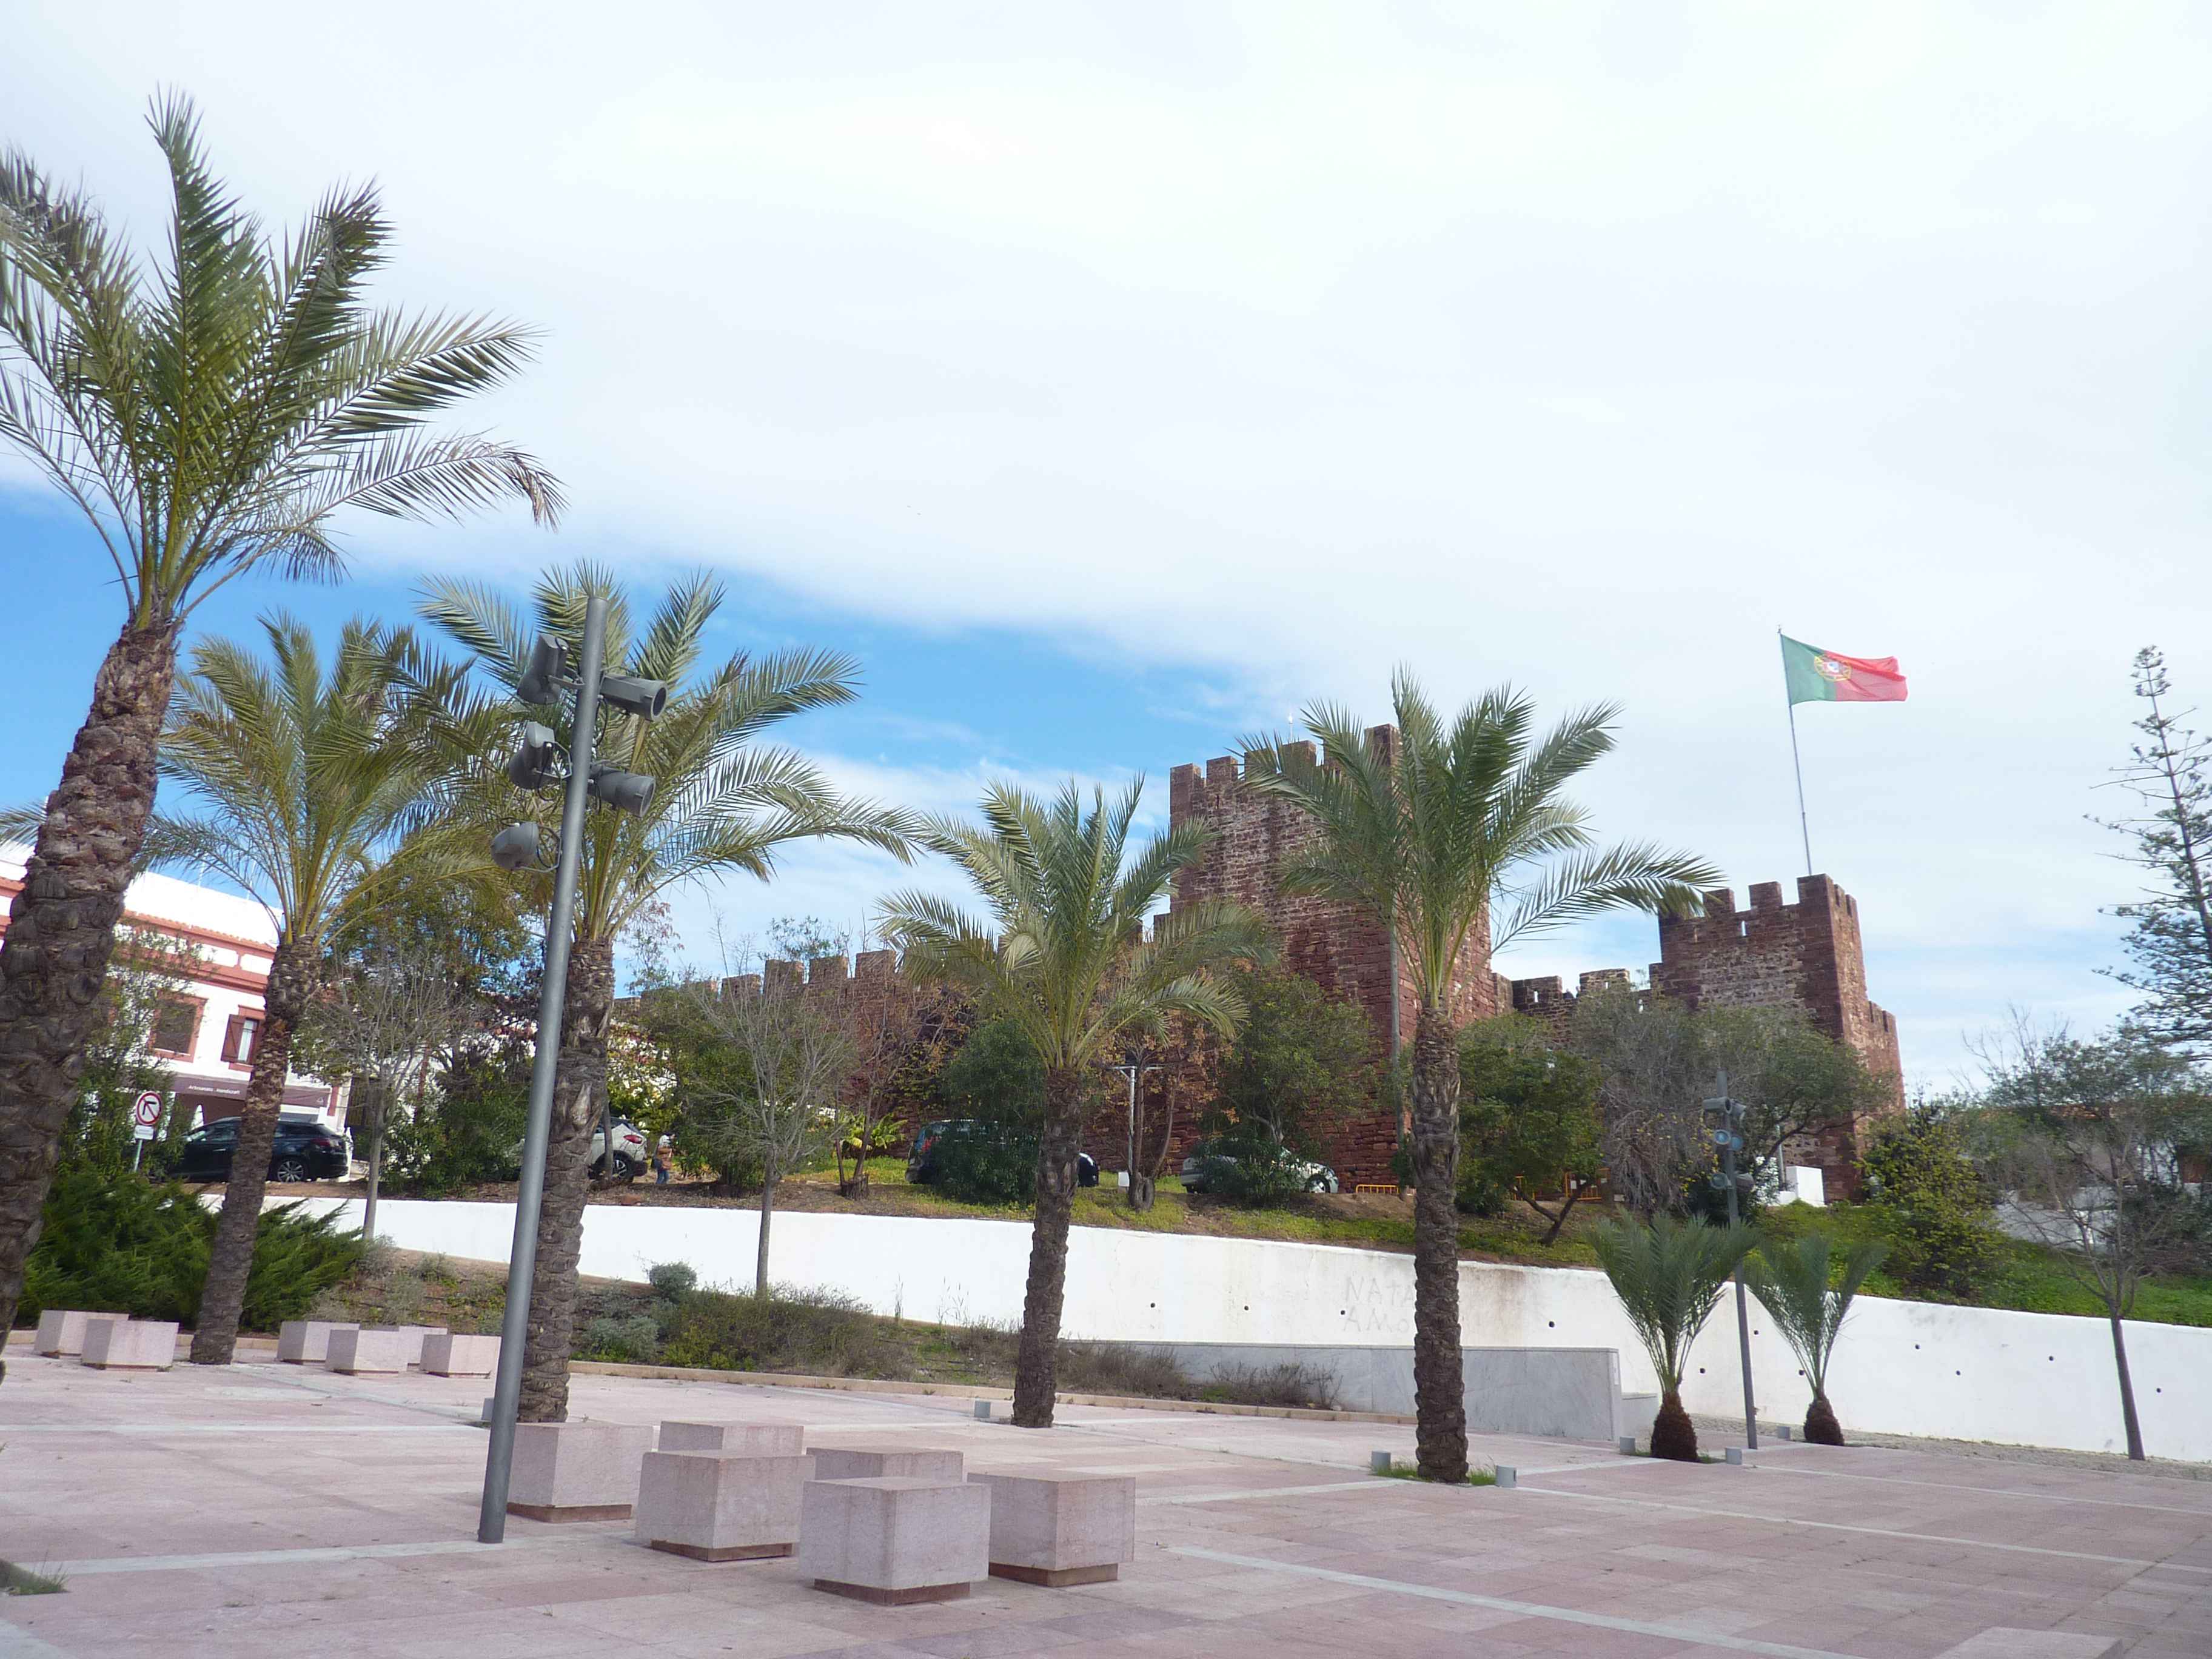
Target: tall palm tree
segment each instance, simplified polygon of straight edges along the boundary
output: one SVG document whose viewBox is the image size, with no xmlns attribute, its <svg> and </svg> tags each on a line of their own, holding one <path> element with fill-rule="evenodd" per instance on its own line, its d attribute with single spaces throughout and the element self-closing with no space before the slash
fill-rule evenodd
<svg viewBox="0 0 2212 1659">
<path fill-rule="evenodd" d="M 1601 1263 L 1658 1376 L 1662 1398 L 1650 1441 L 1652 1456 L 1698 1462 L 1696 1431 L 1680 1399 L 1690 1349 L 1719 1298 L 1721 1291 L 1755 1241 L 1755 1232 L 1741 1222 L 1718 1227 L 1661 1215 L 1648 1223 L 1614 1221 L 1601 1224 L 1592 1237 Z"/>
<path fill-rule="evenodd" d="M 1832 1264 L 1832 1243 L 1826 1234 L 1814 1233 L 1796 1242 L 1766 1240 L 1743 1263 L 1744 1282 L 1765 1309 L 1797 1358 L 1813 1393 L 1803 1424 L 1804 1439 L 1815 1443 L 1844 1445 L 1844 1437 L 1826 1392 L 1826 1376 L 1833 1349 L 1856 1292 L 1889 1253 L 1886 1242 L 1863 1239 L 1846 1244 L 1840 1264 Z"/>
<path fill-rule="evenodd" d="M 1415 1190 L 1417 1464 L 1424 1478 L 1459 1484 L 1468 1477 L 1455 1208 L 1460 1079 L 1452 994 L 1480 950 L 1486 921 L 1492 952 L 1548 928 L 1619 906 L 1661 912 L 1686 908 L 1719 876 L 1707 863 L 1642 842 L 1595 849 L 1585 813 L 1565 797 L 1566 787 L 1613 746 L 1613 705 L 1573 712 L 1539 741 L 1531 701 L 1509 687 L 1490 691 L 1447 725 L 1407 672 L 1392 682 L 1397 738 L 1378 745 L 1342 707 L 1317 702 L 1300 717 L 1320 743 L 1321 766 L 1305 745 L 1248 740 L 1250 784 L 1302 807 L 1312 835 L 1281 872 L 1283 889 L 1337 899 L 1372 914 L 1396 943 L 1401 974 L 1416 994 L 1410 1140 Z"/>
<path fill-rule="evenodd" d="M 1008 785 L 993 786 L 981 800 L 982 825 L 939 818 L 927 827 L 925 843 L 956 862 L 988 908 L 988 921 L 978 921 L 944 898 L 915 890 L 891 896 L 883 904 L 884 926 L 915 978 L 951 984 L 1025 1035 L 1044 1066 L 1046 1103 L 1039 1144 L 1035 1217 L 1013 1401 L 1013 1422 L 1024 1427 L 1049 1427 L 1086 1077 L 1131 1034 L 1156 1032 L 1176 1014 L 1230 1036 L 1244 1014 L 1243 999 L 1226 971 L 1237 963 L 1272 960 L 1274 946 L 1261 918 L 1236 903 L 1205 901 L 1159 917 L 1147 942 L 1144 921 L 1212 839 L 1206 825 L 1177 825 L 1128 855 L 1128 836 L 1143 788 L 1139 779 L 1111 801 L 1096 789 L 1088 809 L 1072 780 L 1048 803 Z"/>
<path fill-rule="evenodd" d="M 427 431 L 429 416 L 510 379 L 531 357 L 531 335 L 505 322 L 375 311 L 364 286 L 384 259 L 388 228 L 373 187 L 335 189 L 290 237 L 274 240 L 208 170 L 191 104 L 173 94 L 155 104 L 149 121 L 169 172 L 173 208 L 165 258 L 143 261 L 120 241 L 88 192 L 51 179 L 20 152 L 0 156 L 0 441 L 24 453 L 90 521 L 118 578 L 124 624 L 96 677 L 91 702 L 42 817 L 0 957 L 0 1330 L 12 1322 L 129 877 L 154 806 L 158 740 L 174 681 L 179 629 L 195 605 L 228 581 L 256 568 L 328 578 L 343 569 L 331 520 L 348 507 L 403 518 L 453 517 L 513 495 L 548 524 L 562 506 L 557 483 L 526 453 L 488 438 Z"/>
<path fill-rule="evenodd" d="M 754 658 L 742 652 L 703 667 L 704 640 L 726 594 L 721 584 L 698 575 L 672 587 L 639 632 L 627 599 L 607 570 L 584 564 L 545 574 L 534 588 L 531 620 L 495 592 L 474 583 L 439 580 L 426 586 L 422 612 L 467 648 L 502 695 L 456 705 L 445 715 L 459 752 L 482 761 L 502 758 L 517 721 L 551 716 L 511 701 L 540 632 L 567 641 L 571 661 L 579 659 L 586 602 L 594 592 L 609 599 L 605 652 L 607 671 L 665 683 L 670 695 L 663 712 L 650 720 L 603 708 L 596 752 L 600 762 L 656 779 L 658 787 L 640 815 L 601 808 L 586 814 L 580 860 L 520 1404 L 523 1421 L 564 1420 L 592 1127 L 604 1111 L 616 939 L 664 893 L 685 883 L 737 871 L 769 879 L 779 848 L 821 836 L 853 840 L 908 858 L 908 820 L 902 811 L 841 798 L 815 766 L 795 750 L 755 742 L 767 728 L 792 715 L 854 700 L 859 665 L 841 653 L 801 649 Z M 488 769 L 474 794 L 486 822 L 513 817 L 519 809 L 557 817 L 558 797 L 524 798 Z M 550 907 L 550 877 L 525 876 L 529 902 Z"/>
<path fill-rule="evenodd" d="M 280 616 L 264 619 L 269 660 L 220 638 L 196 644 L 163 737 L 161 770 L 188 791 L 191 816 L 160 817 L 152 833 L 162 862 L 216 873 L 260 901 L 277 931 L 241 1121 L 191 1351 L 192 1362 L 221 1365 L 232 1360 L 295 1030 L 315 992 L 326 940 L 387 899 L 405 867 L 391 858 L 408 829 L 422 817 L 446 761 L 420 718 L 456 675 L 424 660 L 408 632 L 349 622 L 327 667 L 306 627 Z M 410 851 L 413 861 L 434 857 L 450 832 L 428 828 Z"/>
</svg>

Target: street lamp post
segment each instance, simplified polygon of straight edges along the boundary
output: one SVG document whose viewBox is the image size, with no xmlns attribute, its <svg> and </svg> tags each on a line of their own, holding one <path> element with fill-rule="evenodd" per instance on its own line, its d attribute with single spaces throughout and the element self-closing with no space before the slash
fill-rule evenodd
<svg viewBox="0 0 2212 1659">
<path fill-rule="evenodd" d="M 1140 1079 L 1145 1074 L 1164 1069 L 1161 1065 L 1145 1063 L 1140 1048 L 1131 1048 L 1125 1063 L 1105 1062 L 1105 1068 L 1126 1077 L 1128 1085 L 1128 1104 L 1127 1144 L 1125 1168 L 1131 1203 L 1135 1204 L 1137 1187 L 1137 1102 Z"/>
<path fill-rule="evenodd" d="M 1719 1096 L 1702 1102 L 1706 1110 L 1716 1115 L 1719 1122 L 1711 1137 L 1719 1152 L 1721 1168 L 1711 1179 L 1726 1191 L 1728 1219 L 1732 1226 L 1739 1218 L 1739 1194 L 1750 1186 L 1750 1177 L 1737 1171 L 1736 1156 L 1746 1146 L 1741 1132 L 1747 1116 L 1747 1108 L 1729 1097 L 1725 1069 L 1718 1076 Z M 1759 1449 L 1744 1273 L 1740 1261 L 1733 1275 L 1738 1322 L 1740 1354 L 1747 1450 Z"/>
<path fill-rule="evenodd" d="M 665 705 L 665 690 L 652 683 L 602 678 L 607 599 L 596 593 L 587 599 L 568 750 L 552 904 L 548 920 L 532 1071 L 478 1533 L 482 1543 L 503 1541 L 551 1117 L 585 813 L 592 795 L 633 811 L 642 811 L 654 781 L 593 764 L 593 751 L 601 695 L 627 711 L 649 717 Z M 566 682 L 565 654 L 556 643 L 542 641 L 517 693 L 527 702 L 557 702 Z M 537 788 L 550 779 L 553 734 L 544 726 L 525 724 L 521 750 L 508 769 L 510 777 L 524 788 Z M 507 869 L 534 868 L 542 847 L 534 824 L 512 826 L 493 838 L 494 860 Z"/>
</svg>

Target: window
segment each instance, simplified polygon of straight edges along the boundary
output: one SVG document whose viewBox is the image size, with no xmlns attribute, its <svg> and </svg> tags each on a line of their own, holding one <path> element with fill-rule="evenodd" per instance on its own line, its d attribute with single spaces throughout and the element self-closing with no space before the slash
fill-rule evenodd
<svg viewBox="0 0 2212 1659">
<path fill-rule="evenodd" d="M 234 1014 L 230 1019 L 226 1032 L 222 1049 L 222 1059 L 227 1062 L 240 1066 L 250 1066 L 257 1045 L 264 1018 L 258 1011 Z"/>
<path fill-rule="evenodd" d="M 165 1000 L 160 1005 L 149 1033 L 149 1046 L 155 1053 L 178 1057 L 189 1057 L 195 1040 L 201 1010 L 198 1003 L 181 1000 Z"/>
</svg>

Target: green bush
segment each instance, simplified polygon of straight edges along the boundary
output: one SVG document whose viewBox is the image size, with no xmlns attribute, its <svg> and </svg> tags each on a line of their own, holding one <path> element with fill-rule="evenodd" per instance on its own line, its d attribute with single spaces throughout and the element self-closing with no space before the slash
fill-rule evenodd
<svg viewBox="0 0 2212 1659">
<path fill-rule="evenodd" d="M 663 1364 L 726 1370 L 879 1378 L 898 1376 L 906 1370 L 907 1350 L 890 1334 L 888 1327 L 851 1298 L 833 1291 L 804 1291 L 786 1288 L 764 1297 L 718 1291 L 696 1291 L 682 1304 L 683 1315 L 660 1353 Z"/>
<path fill-rule="evenodd" d="M 1978 1297 L 2000 1272 L 2007 1252 L 2006 1241 L 1993 1225 L 1993 1212 L 1978 1172 L 1967 1156 L 1956 1125 L 1933 1113 L 1917 1109 L 1876 1125 L 1862 1160 L 1864 1209 L 1877 1234 L 1891 1244 L 1886 1275 L 1911 1293 L 1966 1300 Z"/>
<path fill-rule="evenodd" d="M 580 1357 L 594 1361 L 623 1364 L 651 1364 L 659 1357 L 661 1343 L 660 1327 L 651 1311 L 642 1311 L 624 1316 L 600 1316 L 586 1324 Z"/>
<path fill-rule="evenodd" d="M 391 1113 L 385 1130 L 384 1177 L 393 1188 L 423 1196 L 444 1196 L 478 1184 L 514 1178 L 515 1172 L 514 1148 L 526 1134 L 530 1063 L 528 1049 L 511 1042 L 489 1054 L 465 1054 L 444 1071 L 439 1096 L 411 1119 Z"/>
<path fill-rule="evenodd" d="M 88 1167 L 62 1170 L 47 1200 L 42 1237 L 29 1256 L 18 1317 L 32 1323 L 48 1307 L 122 1313 L 139 1318 L 195 1323 L 218 1217 L 180 1185 L 153 1186 L 131 1176 L 111 1178 Z M 308 1218 L 295 1203 L 267 1212 L 261 1220 L 241 1320 L 243 1329 L 273 1332 L 283 1320 L 303 1316 L 320 1293 L 347 1279 L 361 1259 L 363 1247 L 357 1236 L 334 1231 L 335 1216 Z"/>
<path fill-rule="evenodd" d="M 995 1133 L 987 1127 L 980 1132 L 945 1131 L 935 1152 L 936 1184 L 949 1195 L 963 1202 L 996 1204 L 1027 1204 L 1034 1200 L 1038 1146 L 1035 1137 L 1012 1131 Z"/>
<path fill-rule="evenodd" d="M 1296 1152 L 1261 1133 L 1219 1135 L 1199 1141 L 1193 1152 L 1201 1161 L 1207 1191 L 1249 1207 L 1279 1206 L 1307 1194 L 1309 1176 L 1304 1166 L 1307 1160 Z"/>
<path fill-rule="evenodd" d="M 662 1263 L 648 1267 L 647 1281 L 657 1297 L 679 1301 L 696 1290 L 698 1281 L 696 1271 L 684 1263 Z"/>
</svg>

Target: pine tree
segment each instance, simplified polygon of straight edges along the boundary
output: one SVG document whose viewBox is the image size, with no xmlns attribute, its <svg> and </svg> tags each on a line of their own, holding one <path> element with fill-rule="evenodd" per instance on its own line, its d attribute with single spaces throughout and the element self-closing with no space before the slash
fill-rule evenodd
<svg viewBox="0 0 2212 1659">
<path fill-rule="evenodd" d="M 2171 687 L 2161 652 L 2147 647 L 2135 658 L 2135 694 L 2148 703 L 2149 713 L 2134 724 L 2143 738 L 2132 746 L 2130 763 L 2117 769 L 2117 781 L 2140 799 L 2141 815 L 2101 823 L 2133 838 L 2135 848 L 2127 857 L 2147 874 L 2142 896 L 2111 911 L 2134 924 L 2124 942 L 2132 963 L 2112 975 L 2144 997 L 2130 1018 L 2130 1028 L 2156 1042 L 2201 1049 L 2212 1045 L 2212 742 L 2181 723 L 2187 716 L 2167 712 Z"/>
</svg>

